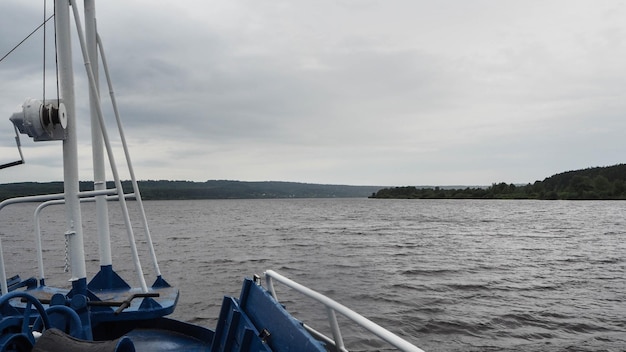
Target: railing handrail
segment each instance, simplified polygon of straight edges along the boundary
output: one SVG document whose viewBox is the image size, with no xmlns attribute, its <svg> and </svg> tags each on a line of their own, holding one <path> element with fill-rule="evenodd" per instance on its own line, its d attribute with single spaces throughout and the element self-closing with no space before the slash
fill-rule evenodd
<svg viewBox="0 0 626 352">
<path fill-rule="evenodd" d="M 15 197 L 6 199 L 0 202 L 0 211 L 5 207 L 12 204 L 28 203 L 37 202 L 44 202 L 52 200 L 62 199 L 65 197 L 65 193 L 57 193 L 51 194 L 29 196 Z M 100 195 L 111 195 L 117 193 L 117 189 L 104 189 L 106 190 L 90 191 L 82 191 L 78 193 L 78 198 L 92 197 Z"/>
<path fill-rule="evenodd" d="M 6 199 L 0 202 L 0 211 L 5 207 L 12 204 L 28 203 L 33 202 L 44 202 L 64 199 L 65 195 L 64 193 L 55 193 L 57 194 L 37 195 L 31 196 L 17 197 Z M 4 294 L 8 293 L 7 276 L 6 278 L 5 264 L 2 245 L 0 237 L 0 294 Z M 78 198 L 92 197 L 100 195 L 106 195 L 118 193 L 117 189 L 105 189 L 107 190 L 89 191 L 83 191 L 78 193 Z"/>
<path fill-rule="evenodd" d="M 278 301 L 273 285 L 273 279 L 321 303 L 331 312 L 337 312 L 374 334 L 391 345 L 403 351 L 418 352 L 424 352 L 423 350 L 395 334 L 366 318 L 347 307 L 335 301 L 328 297 L 313 290 L 271 270 L 267 270 L 264 274 L 267 283 L 268 289 L 275 299 Z M 338 344 L 337 348 L 343 349 L 343 342 L 335 340 Z M 332 330 L 335 335 L 335 327 L 331 326 Z M 332 320 L 334 313 L 330 314 Z"/>
<path fill-rule="evenodd" d="M 40 215 L 42 210 L 47 207 L 52 205 L 65 204 L 65 199 L 54 199 L 41 203 L 35 210 L 33 216 L 35 227 L 35 236 L 37 256 L 39 268 L 39 281 L 42 286 L 45 278 L 43 260 L 41 228 L 40 223 Z M 88 191 L 79 193 L 81 203 L 88 202 L 96 202 L 96 196 L 106 195 L 106 201 L 114 200 L 118 200 L 119 197 L 115 189 L 104 189 L 106 190 Z M 136 197 L 134 193 L 130 193 L 123 196 L 128 199 Z"/>
</svg>

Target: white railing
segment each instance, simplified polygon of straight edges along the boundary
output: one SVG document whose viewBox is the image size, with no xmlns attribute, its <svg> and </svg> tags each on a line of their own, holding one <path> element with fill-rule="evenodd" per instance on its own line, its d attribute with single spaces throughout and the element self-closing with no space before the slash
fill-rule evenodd
<svg viewBox="0 0 626 352">
<path fill-rule="evenodd" d="M 64 193 L 60 193 L 58 194 L 54 194 L 30 196 L 11 198 L 0 202 L 0 211 L 5 207 L 9 205 L 16 204 L 34 202 L 53 202 L 64 199 Z M 1 238 L 0 239 L 0 294 L 4 294 L 8 293 L 7 277 L 5 267 Z M 78 198 L 89 198 L 104 195 L 113 195 L 119 192 L 115 189 L 105 189 L 107 190 L 89 191 L 78 192 Z M 36 234 L 37 259 L 39 266 L 39 271 L 40 279 L 43 278 L 43 264 L 40 234 Z M 41 210 L 41 208 L 37 208 L 35 212 L 35 218 L 36 226 L 38 226 L 38 214 Z M 124 197 L 132 197 L 132 194 Z M 53 204 L 51 203 L 43 203 L 46 204 Z"/>
<path fill-rule="evenodd" d="M 53 205 L 65 204 L 65 199 L 56 199 L 54 200 L 50 200 L 42 203 L 35 209 L 33 217 L 35 226 L 35 233 L 36 249 L 39 268 L 39 276 L 38 278 L 41 285 L 45 279 L 43 259 L 42 242 L 40 219 L 40 215 L 42 210 L 47 207 Z M 94 196 L 87 198 L 80 198 L 80 203 L 89 202 L 96 202 L 95 196 L 100 196 L 105 195 L 107 201 L 119 200 L 119 197 L 116 190 L 112 189 L 105 189 L 105 190 L 82 192 L 78 195 L 87 193 Z M 135 197 L 135 193 L 133 193 L 123 195 L 127 199 L 131 199 Z"/>
<path fill-rule="evenodd" d="M 322 339 L 326 342 L 333 344 L 338 351 L 348 351 L 345 347 L 339 326 L 336 317 L 336 313 L 340 313 L 353 322 L 367 330 L 401 351 L 414 352 L 424 352 L 423 350 L 350 309 L 347 307 L 315 291 L 271 270 L 269 270 L 264 273 L 268 290 L 278 302 L 278 299 L 272 282 L 275 280 L 295 290 L 300 293 L 321 303 L 326 307 L 329 319 L 330 327 L 334 338 L 332 339 L 315 330 L 305 325 L 308 330 L 317 337 Z"/>
</svg>

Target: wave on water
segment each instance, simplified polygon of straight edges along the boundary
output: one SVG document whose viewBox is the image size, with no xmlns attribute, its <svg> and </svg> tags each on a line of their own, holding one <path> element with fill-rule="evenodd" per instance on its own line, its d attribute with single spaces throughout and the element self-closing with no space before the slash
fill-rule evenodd
<svg viewBox="0 0 626 352">
<path fill-rule="evenodd" d="M 426 351 L 626 351 L 625 295 L 623 221 L 617 221 L 614 214 L 624 214 L 625 202 L 579 202 L 451 200 L 284 199 L 280 200 L 176 201 L 176 207 L 167 202 L 155 201 L 145 203 L 164 278 L 181 289 L 181 297 L 174 317 L 214 328 L 223 295 L 238 295 L 243 278 L 272 269 L 323 293 L 411 341 Z M 323 331 L 328 331 L 325 310 L 285 288 L 276 288 L 283 304 L 301 320 Z M 29 211 L 18 207 L 3 218 L 3 245 L 9 254 L 27 247 L 20 218 Z M 364 331 L 352 327 L 340 316 L 342 331 L 349 349 L 355 351 L 387 351 L 388 346 Z M 113 260 L 118 272 L 133 280 L 132 267 L 123 252 Z M 64 243 L 50 241 L 46 246 L 45 258 L 63 258 Z M 121 228 L 114 226 L 111 237 L 123 244 L 127 235 Z M 97 243 L 86 240 L 89 255 L 97 257 Z M 60 222 L 44 231 L 63 233 Z M 88 271 L 96 272 L 99 264 L 92 260 L 88 262 Z M 62 271 L 63 263 L 54 262 L 48 269 Z M 110 208 L 112 221 L 120 221 L 115 207 Z M 85 204 L 83 214 L 93 215 L 92 205 Z M 52 218 L 64 217 L 61 208 L 57 214 L 50 213 Z"/>
</svg>

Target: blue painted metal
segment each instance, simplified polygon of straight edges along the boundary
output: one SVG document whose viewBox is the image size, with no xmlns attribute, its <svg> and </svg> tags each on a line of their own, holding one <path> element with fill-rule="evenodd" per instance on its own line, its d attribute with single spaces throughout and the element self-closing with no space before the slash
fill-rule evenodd
<svg viewBox="0 0 626 352">
<path fill-rule="evenodd" d="M 212 351 L 264 351 L 287 352 L 321 352 L 326 350 L 322 343 L 312 337 L 303 326 L 301 322 L 292 317 L 271 295 L 266 289 L 247 278 L 244 281 L 240 297 L 238 301 L 231 297 L 224 298 L 212 347 Z"/>
<path fill-rule="evenodd" d="M 150 288 L 148 294 L 158 296 L 156 297 L 137 297 L 129 301 L 128 306 L 116 314 L 116 310 L 126 301 L 133 296 L 141 295 L 142 291 L 138 288 L 133 288 L 125 290 L 101 290 L 96 294 L 87 289 L 88 307 L 91 324 L 108 321 L 117 321 L 154 319 L 169 315 L 173 312 L 178 302 L 179 294 L 179 289 L 172 287 L 164 287 L 162 288 Z M 49 304 L 57 294 L 63 302 L 62 304 L 69 306 L 72 298 L 77 295 L 73 293 L 74 292 L 47 286 L 42 286 L 26 291 L 30 294 L 35 297 L 44 304 Z M 14 305 L 19 306 L 24 306 L 17 301 Z"/>
<path fill-rule="evenodd" d="M 85 339 L 90 340 L 93 338 L 91 328 L 91 316 L 90 311 L 88 305 L 88 300 L 86 296 L 77 294 L 71 298 L 69 306 L 77 313 L 81 321 L 82 325 L 82 331 L 81 336 L 75 336 Z"/>
<path fill-rule="evenodd" d="M 52 305 L 45 310 L 49 318 L 51 328 L 55 328 L 65 332 L 74 337 L 82 339 L 87 339 L 83 332 L 83 326 L 80 318 L 76 312 L 71 308 L 64 305 Z M 43 331 L 43 324 L 40 316 L 37 318 L 33 324 L 33 330 L 38 331 Z"/>
<path fill-rule="evenodd" d="M 219 319 L 214 339 L 210 350 L 214 352 L 231 351 L 272 351 L 261 334 L 261 333 L 241 310 L 234 298 L 230 297 L 224 297 Z"/>
<path fill-rule="evenodd" d="M 206 344 L 192 337 L 166 330 L 148 329 L 135 329 L 127 335 L 130 340 L 132 340 L 137 351 L 149 351 L 153 352 L 166 351 L 205 352 L 211 351 L 208 344 Z"/>
<path fill-rule="evenodd" d="M 35 341 L 31 328 L 31 320 L 38 316 L 42 319 L 43 325 L 46 329 L 50 327 L 50 322 L 43 306 L 36 298 L 22 291 L 14 291 L 1 296 L 0 299 L 0 351 L 8 351 L 15 350 L 15 344 L 28 350 L 28 345 L 33 346 Z M 21 311 L 11 305 L 11 300 L 18 298 L 25 300 L 25 308 Z M 35 312 L 31 311 L 34 306 Z"/>
<path fill-rule="evenodd" d="M 164 280 L 161 275 L 158 275 L 157 278 L 151 287 L 154 288 L 158 288 L 171 287 L 169 283 Z"/>
<path fill-rule="evenodd" d="M 15 290 L 19 288 L 23 288 L 30 289 L 37 287 L 37 282 L 36 278 L 32 277 L 23 281 L 18 274 L 6 280 L 7 281 L 7 285 L 9 293 L 10 292 Z"/>
<path fill-rule="evenodd" d="M 91 312 L 92 323 L 108 321 L 141 320 L 159 318 L 171 314 L 174 310 L 178 301 L 179 295 L 179 289 L 171 287 L 150 289 L 147 295 L 154 295 L 157 297 L 142 297 L 142 292 L 139 288 L 134 288 L 127 290 L 108 290 L 98 292 L 98 301 L 89 301 Z M 121 310 L 117 308 L 124 306 Z"/>
<path fill-rule="evenodd" d="M 88 298 L 89 316 L 92 322 L 153 319 L 171 314 L 175 309 L 179 296 L 179 290 L 170 286 L 165 280 L 159 277 L 147 294 L 156 297 L 135 297 L 141 295 L 142 291 L 138 288 L 131 288 L 126 284 L 120 284 L 124 281 L 110 268 L 99 271 L 100 277 L 91 280 L 89 288 L 84 278 L 72 282 L 72 289 L 68 292 L 50 287 L 42 286 L 28 291 L 43 302 L 48 303 L 55 293 L 63 293 L 69 300 L 78 294 Z M 103 286 L 121 286 L 121 288 L 100 288 Z M 124 308 L 119 310 L 120 305 Z M 84 294 L 77 293 L 84 292 Z"/>
<path fill-rule="evenodd" d="M 69 334 L 74 337 L 82 339 L 92 339 L 90 312 L 87 305 L 88 301 L 86 296 L 77 294 L 69 300 L 64 294 L 58 293 L 54 293 L 48 302 L 48 308 L 46 309 L 50 322 L 50 326 L 56 328 Z M 40 322 L 40 318 L 37 318 L 33 325 L 33 329 L 39 331 L 43 331 Z"/>
<path fill-rule="evenodd" d="M 112 265 L 105 265 L 100 267 L 100 271 L 93 277 L 87 286 L 90 291 L 96 292 L 100 290 L 119 289 L 130 289 L 130 285 L 113 270 Z"/>
<path fill-rule="evenodd" d="M 0 351 L 31 351 L 33 345 L 30 341 L 26 334 L 20 333 L 3 333 L 0 337 Z"/>
<path fill-rule="evenodd" d="M 317 352 L 326 351 L 323 344 L 313 338 L 304 328 L 301 322 L 292 317 L 271 295 L 267 290 L 250 279 L 244 279 L 240 298 L 224 297 L 216 332 L 195 325 L 161 317 L 164 308 L 150 297 L 133 300 L 128 310 L 116 315 L 111 307 L 92 306 L 92 304 L 113 304 L 137 290 L 103 290 L 98 293 L 104 301 L 90 302 L 85 295 L 75 294 L 71 296 L 46 288 L 39 288 L 28 291 L 40 296 L 52 295 L 46 302 L 52 307 L 50 312 L 55 312 L 52 326 L 63 328 L 68 333 L 77 338 L 97 341 L 114 339 L 127 335 L 135 344 L 137 351 L 236 351 Z M 4 325 L 11 326 L 16 332 L 2 335 L 12 343 L 18 343 L 24 339 L 14 334 L 28 335 L 17 328 L 22 326 L 24 319 L 19 310 L 9 305 L 5 305 L 6 314 L 10 318 L 4 320 Z M 155 292 L 173 293 L 176 301 L 178 297 L 178 289 L 168 287 L 159 289 L 151 289 Z M 93 308 L 108 308 L 107 312 Z M 80 325 L 75 317 L 79 317 Z"/>
<path fill-rule="evenodd" d="M 72 281 L 72 290 L 68 293 L 68 297 L 71 297 L 76 294 L 81 294 L 87 296 L 88 294 L 87 283 L 86 278 L 81 278 Z"/>
<path fill-rule="evenodd" d="M 110 340 L 125 335 L 129 337 L 134 343 L 137 351 L 149 351 L 153 352 L 166 351 L 210 351 L 211 342 L 215 333 L 209 329 L 196 325 L 167 318 L 159 318 L 155 319 L 132 321 L 104 322 L 97 325 L 94 329 L 94 339 L 99 340 Z"/>
</svg>

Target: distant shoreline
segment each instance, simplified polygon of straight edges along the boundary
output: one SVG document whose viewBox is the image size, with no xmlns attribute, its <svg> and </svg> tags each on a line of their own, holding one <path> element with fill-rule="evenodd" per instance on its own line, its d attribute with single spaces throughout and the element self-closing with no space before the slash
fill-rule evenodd
<svg viewBox="0 0 626 352">
<path fill-rule="evenodd" d="M 238 199 L 309 198 L 357 198 L 392 199 L 520 199 L 563 200 L 626 200 L 626 163 L 607 167 L 597 167 L 565 172 L 525 185 L 508 184 L 503 182 L 486 186 L 410 186 L 396 187 L 336 185 L 273 181 L 263 181 L 259 182 L 224 180 L 211 180 L 204 182 L 157 180 L 138 181 L 142 198 L 146 200 Z M 63 193 L 63 182 L 39 183 L 35 182 L 5 183 L 0 185 L 0 200 L 11 198 L 43 194 Z M 93 190 L 93 182 L 80 181 L 80 191 Z M 130 181 L 123 181 L 122 186 L 127 194 L 133 190 Z M 107 182 L 107 188 L 114 188 L 113 182 Z"/>
<path fill-rule="evenodd" d="M 354 198 L 358 197 L 365 198 L 384 187 L 382 186 L 366 186 L 332 185 L 272 181 L 260 182 L 253 182 L 222 180 L 211 180 L 202 182 L 158 180 L 137 181 L 143 200 L 181 200 L 204 199 L 261 199 L 284 198 Z M 44 194 L 63 193 L 63 182 L 38 183 L 34 182 L 25 182 L 23 183 L 0 184 L 0 200 L 11 198 Z M 80 191 L 93 190 L 93 182 L 80 181 Z M 133 190 L 130 181 L 123 181 L 122 186 L 127 194 Z M 114 188 L 113 182 L 107 182 L 107 188 Z"/>
<path fill-rule="evenodd" d="M 502 182 L 485 188 L 477 187 L 460 189 L 437 187 L 416 187 L 412 186 L 385 188 L 373 193 L 369 198 L 386 199 L 516 199 L 563 200 L 626 200 L 626 164 L 619 164 L 614 166 L 589 168 L 557 174 L 532 184 L 522 185 L 509 184 Z"/>
</svg>

